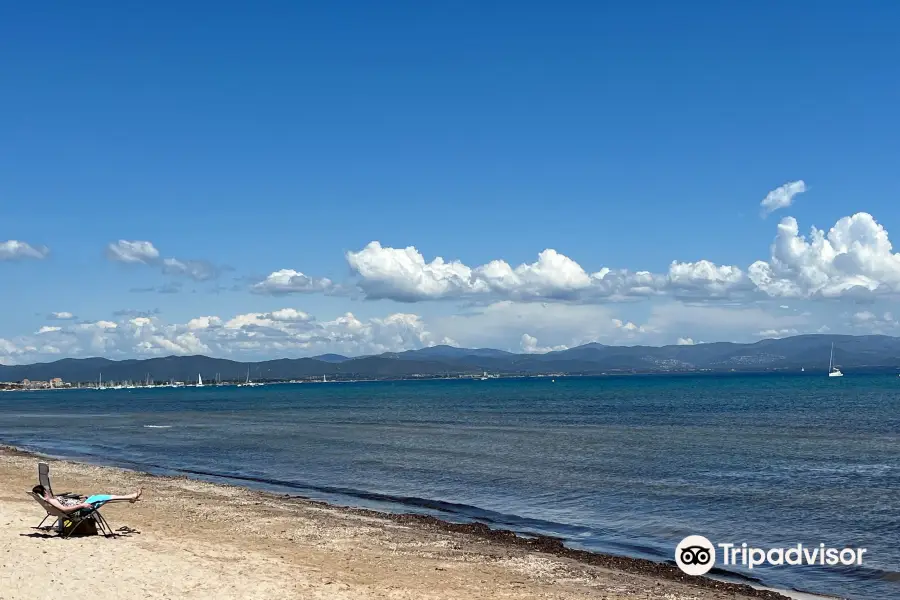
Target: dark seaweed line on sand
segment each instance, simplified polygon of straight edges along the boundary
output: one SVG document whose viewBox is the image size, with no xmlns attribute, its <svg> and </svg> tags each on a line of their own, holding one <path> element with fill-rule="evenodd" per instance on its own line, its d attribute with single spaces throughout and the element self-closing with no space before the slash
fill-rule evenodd
<svg viewBox="0 0 900 600">
<path fill-rule="evenodd" d="M 304 496 L 287 494 L 279 495 L 234 484 L 218 483 L 225 486 L 251 490 L 258 493 L 323 507 L 355 515 L 387 519 L 402 524 L 420 527 L 426 530 L 448 532 L 472 536 L 505 546 L 521 548 L 549 554 L 593 566 L 650 577 L 658 577 L 692 586 L 767 600 L 792 600 L 788 597 L 775 591 L 757 589 L 747 584 L 722 581 L 705 577 L 688 576 L 672 563 L 662 563 L 649 560 L 575 549 L 566 547 L 562 539 L 543 535 L 522 536 L 511 530 L 490 527 L 481 522 L 455 523 L 427 515 L 408 513 L 391 513 L 368 509 L 342 506 L 312 499 Z M 252 479 L 241 477 L 231 477 L 191 470 L 175 469 L 153 465 L 143 466 L 181 472 L 185 475 L 168 476 L 142 472 L 145 476 L 167 479 L 190 479 L 189 475 L 204 475 L 237 480 Z M 0 446 L 0 453 L 38 459 L 41 454 L 11 446 Z M 741 575 L 714 567 L 712 574 L 727 577 L 739 577 Z"/>
<path fill-rule="evenodd" d="M 651 577 L 664 578 L 699 587 L 730 593 L 737 593 L 766 600 L 792 600 L 786 596 L 774 591 L 757 589 L 747 584 L 727 582 L 703 577 L 688 576 L 673 564 L 656 562 L 649 560 L 567 548 L 561 539 L 543 535 L 523 536 L 509 530 L 492 528 L 483 523 L 453 523 L 428 515 L 405 513 L 389 513 L 368 509 L 338 506 L 301 496 L 284 495 L 283 498 L 299 500 L 305 503 L 327 507 L 356 515 L 379 518 L 385 518 L 398 523 L 420 527 L 427 530 L 435 530 L 468 535 L 488 540 L 497 544 L 527 549 L 577 561 L 584 564 Z M 728 577 L 741 576 L 715 567 L 710 573 Z"/>
</svg>

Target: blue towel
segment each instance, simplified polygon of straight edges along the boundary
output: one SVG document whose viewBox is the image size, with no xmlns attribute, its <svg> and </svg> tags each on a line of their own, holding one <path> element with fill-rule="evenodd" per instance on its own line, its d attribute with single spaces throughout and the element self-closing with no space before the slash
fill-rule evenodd
<svg viewBox="0 0 900 600">
<path fill-rule="evenodd" d="M 103 494 L 99 495 L 93 495 L 88 497 L 85 501 L 85 503 L 90 504 L 95 508 L 99 508 L 103 504 L 109 501 L 112 497 L 111 495 Z"/>
</svg>

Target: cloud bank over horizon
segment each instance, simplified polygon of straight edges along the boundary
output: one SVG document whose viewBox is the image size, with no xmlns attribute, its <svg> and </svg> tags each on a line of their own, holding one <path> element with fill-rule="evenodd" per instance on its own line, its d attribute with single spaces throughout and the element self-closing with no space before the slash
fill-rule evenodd
<svg viewBox="0 0 900 600">
<path fill-rule="evenodd" d="M 539 252 L 535 260 L 514 266 L 499 257 L 476 266 L 438 256 L 428 259 L 415 246 L 391 247 L 374 240 L 343 255 L 349 275 L 343 282 L 295 268 L 282 268 L 228 288 L 215 283 L 227 269 L 206 260 L 166 257 L 152 241 L 119 239 L 104 247 L 107 260 L 128 269 L 149 267 L 167 280 L 163 284 L 137 290 L 172 294 L 185 293 L 184 281 L 245 294 L 242 304 L 249 310 L 170 320 L 158 311 L 117 310 L 100 318 L 81 320 L 70 309 L 46 313 L 47 323 L 26 332 L 4 332 L 0 337 L 0 364 L 46 361 L 64 357 L 102 356 L 117 358 L 194 354 L 250 359 L 335 353 L 357 355 L 407 350 L 441 344 L 492 348 L 525 353 L 546 353 L 593 342 L 609 344 L 684 345 L 713 341 L 753 341 L 763 338 L 829 332 L 900 335 L 900 326 L 890 305 L 900 295 L 900 253 L 894 253 L 887 230 L 870 213 L 860 212 L 842 218 L 826 231 L 812 226 L 805 236 L 797 219 L 789 215 L 779 220 L 766 257 L 743 267 L 703 258 L 692 260 L 673 259 L 664 273 L 599 265 L 589 268 L 550 247 Z M 365 319 L 349 311 L 324 310 L 320 318 L 286 300 L 318 297 L 343 303 L 363 300 Z M 765 215 L 791 206 L 796 195 L 808 190 L 800 179 L 771 191 L 760 204 Z M 12 240 L 0 243 L 0 261 L 42 260 L 50 254 L 48 248 Z M 282 309 L 253 312 L 252 307 L 282 301 Z"/>
<path fill-rule="evenodd" d="M 367 299 L 413 303 L 444 300 L 499 301 L 557 301 L 577 303 L 629 302 L 663 296 L 685 301 L 756 301 L 777 298 L 813 299 L 834 298 L 859 298 L 900 295 L 900 253 L 894 253 L 887 230 L 868 213 L 861 212 L 840 219 L 826 232 L 813 226 L 808 236 L 802 235 L 795 217 L 784 217 L 778 225 L 767 260 L 757 260 L 745 268 L 734 265 L 721 265 L 707 259 L 687 261 L 672 260 L 666 273 L 603 267 L 591 273 L 578 262 L 550 248 L 541 251 L 534 262 L 513 266 L 500 258 L 475 267 L 438 256 L 429 261 L 413 246 L 393 249 L 374 240 L 359 250 L 346 252 L 346 260 L 356 280 L 339 285 L 326 278 L 316 278 L 292 269 L 278 270 L 250 288 L 260 294 L 285 295 L 293 293 L 346 293 L 355 288 Z"/>
</svg>

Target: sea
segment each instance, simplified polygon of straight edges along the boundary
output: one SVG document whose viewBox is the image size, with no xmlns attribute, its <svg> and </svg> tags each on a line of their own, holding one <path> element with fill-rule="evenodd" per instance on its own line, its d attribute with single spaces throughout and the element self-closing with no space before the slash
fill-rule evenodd
<svg viewBox="0 0 900 600">
<path fill-rule="evenodd" d="M 522 533 L 558 536 L 573 548 L 673 562 L 675 545 L 688 535 L 703 535 L 713 542 L 764 548 L 807 546 L 866 548 L 861 567 L 798 566 L 724 567 L 724 576 L 762 586 L 868 600 L 900 599 L 900 378 L 888 375 L 829 378 L 820 375 L 686 375 L 284 384 L 267 386 L 13 392 L 0 394 L 0 442 L 50 455 L 168 474 L 181 474 L 384 511 L 426 513 L 451 521 L 476 521 Z"/>
</svg>

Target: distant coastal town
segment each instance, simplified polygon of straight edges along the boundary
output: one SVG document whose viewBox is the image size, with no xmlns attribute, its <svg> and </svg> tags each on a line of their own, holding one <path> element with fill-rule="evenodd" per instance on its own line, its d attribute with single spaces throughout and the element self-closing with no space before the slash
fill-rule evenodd
<svg viewBox="0 0 900 600">
<path fill-rule="evenodd" d="M 0 382 L 0 390 L 8 391 L 9 390 L 37 390 L 60 389 L 69 389 L 73 387 L 72 383 L 66 382 L 59 378 L 54 378 L 48 381 L 33 381 L 26 379 L 19 382 Z"/>
<path fill-rule="evenodd" d="M 378 381 L 383 379 L 364 379 L 326 376 L 284 380 L 250 381 L 248 377 L 247 381 L 223 381 L 217 374 L 211 381 L 205 382 L 198 373 L 197 381 L 189 382 L 172 380 L 166 381 L 155 381 L 148 378 L 142 382 L 126 381 L 111 381 L 103 382 L 101 378 L 94 382 L 67 382 L 58 377 L 45 381 L 36 381 L 27 379 L 17 382 L 0 382 L 0 391 L 56 390 L 67 389 L 88 389 L 92 390 L 111 389 L 183 388 L 192 387 L 252 387 L 289 384 Z M 480 374 L 458 374 L 450 377 L 424 374 L 392 379 L 409 380 L 457 379 L 488 380 L 502 378 L 501 374 L 492 374 L 484 372 Z M 563 377 L 563 373 L 546 375 Z"/>
</svg>

